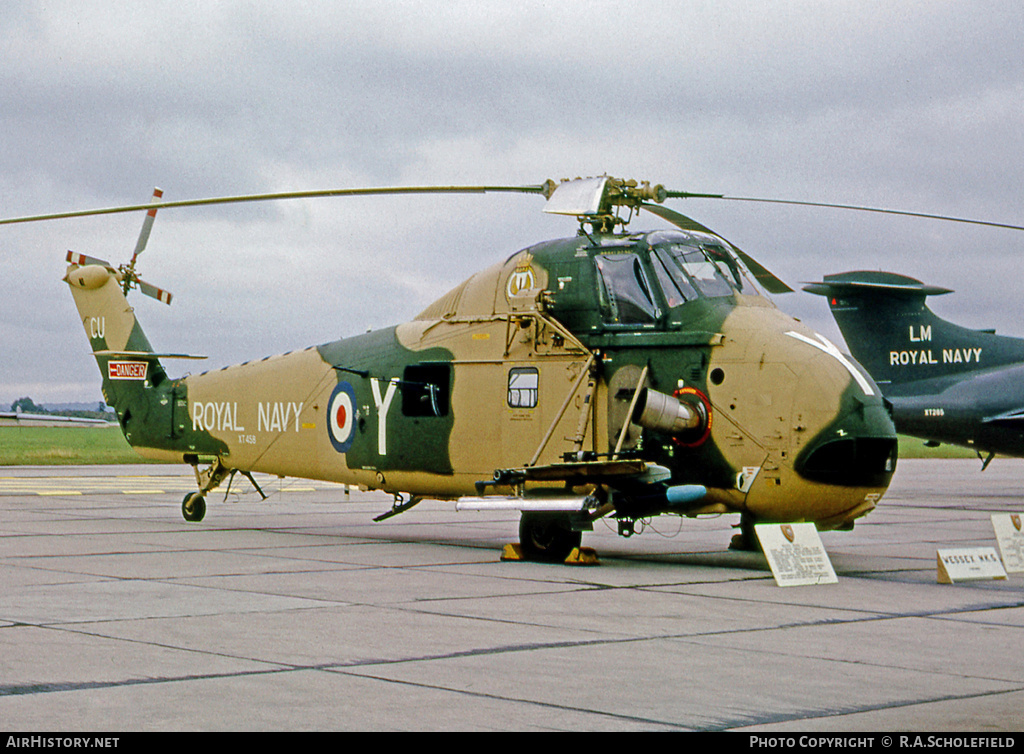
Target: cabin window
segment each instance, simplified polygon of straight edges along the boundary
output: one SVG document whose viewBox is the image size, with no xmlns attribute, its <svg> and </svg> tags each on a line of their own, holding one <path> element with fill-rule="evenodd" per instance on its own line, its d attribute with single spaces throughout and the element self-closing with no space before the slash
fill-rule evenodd
<svg viewBox="0 0 1024 754">
<path fill-rule="evenodd" d="M 402 412 L 404 416 L 423 417 L 438 417 L 447 416 L 449 412 L 450 366 L 446 363 L 441 364 L 419 364 L 406 366 L 400 386 L 402 397 Z"/>
<path fill-rule="evenodd" d="M 539 391 L 539 373 L 537 368 L 531 367 L 514 367 L 509 370 L 507 401 L 509 408 L 534 408 L 538 405 Z"/>
<path fill-rule="evenodd" d="M 595 260 L 600 275 L 602 302 L 607 321 L 614 324 L 653 324 L 660 314 L 652 296 L 651 289 L 638 257 L 634 254 L 600 255 Z"/>
</svg>

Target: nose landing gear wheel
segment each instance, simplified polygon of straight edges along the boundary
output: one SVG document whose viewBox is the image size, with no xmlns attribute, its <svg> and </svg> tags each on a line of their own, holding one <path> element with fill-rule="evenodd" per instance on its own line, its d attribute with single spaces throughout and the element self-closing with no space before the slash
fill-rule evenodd
<svg viewBox="0 0 1024 754">
<path fill-rule="evenodd" d="M 739 527 L 739 533 L 734 534 L 730 543 L 729 549 L 739 551 L 762 552 L 762 549 L 754 527 L 757 522 L 751 515 L 745 513 L 741 515 Z"/>
<path fill-rule="evenodd" d="M 582 532 L 573 531 L 569 522 L 564 516 L 522 513 L 519 530 L 521 551 L 524 558 L 530 560 L 559 563 L 564 562 L 574 549 L 579 547 L 582 539 Z"/>
<path fill-rule="evenodd" d="M 193 492 L 187 494 L 183 500 L 182 505 L 182 514 L 185 520 L 191 522 L 199 522 L 204 518 L 206 511 L 206 504 L 205 499 L 199 492 Z"/>
</svg>

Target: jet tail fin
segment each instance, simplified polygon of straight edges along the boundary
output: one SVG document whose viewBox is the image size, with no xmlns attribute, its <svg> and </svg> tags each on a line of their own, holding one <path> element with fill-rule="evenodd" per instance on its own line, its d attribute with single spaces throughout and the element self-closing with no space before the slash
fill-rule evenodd
<svg viewBox="0 0 1024 754">
<path fill-rule="evenodd" d="M 852 354 L 868 371 L 886 393 L 894 386 L 923 379 L 956 375 L 1024 359 L 1024 340 L 995 335 L 992 331 L 978 331 L 956 325 L 935 315 L 926 304 L 927 296 L 951 293 L 950 289 L 927 285 L 911 277 L 888 272 L 860 271 L 825 276 L 823 282 L 804 285 L 804 291 L 828 297 L 830 309 Z"/>
</svg>

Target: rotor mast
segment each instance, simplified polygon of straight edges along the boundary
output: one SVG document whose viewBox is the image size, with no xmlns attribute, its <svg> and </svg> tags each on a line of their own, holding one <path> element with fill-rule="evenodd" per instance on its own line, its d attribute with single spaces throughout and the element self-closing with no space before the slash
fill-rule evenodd
<svg viewBox="0 0 1024 754">
<path fill-rule="evenodd" d="M 630 179 L 620 179 L 605 175 L 589 178 L 563 179 L 557 186 L 550 180 L 545 185 L 552 187 L 544 211 L 548 213 L 576 216 L 582 226 L 590 225 L 593 231 L 603 233 L 614 232 L 615 227 L 627 225 L 633 214 L 648 202 L 663 203 L 669 194 L 661 184 L 651 185 L 649 181 L 640 182 Z M 630 211 L 627 217 L 622 217 L 621 208 L 626 208 Z"/>
</svg>

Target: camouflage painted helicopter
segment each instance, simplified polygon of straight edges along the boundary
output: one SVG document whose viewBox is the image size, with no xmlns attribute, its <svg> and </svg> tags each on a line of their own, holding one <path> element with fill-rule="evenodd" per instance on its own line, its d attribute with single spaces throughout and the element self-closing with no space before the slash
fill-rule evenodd
<svg viewBox="0 0 1024 754">
<path fill-rule="evenodd" d="M 983 460 L 983 471 L 996 454 L 1024 457 L 1024 340 L 958 326 L 935 315 L 925 303 L 928 296 L 950 293 L 950 289 L 927 285 L 912 277 L 886 272 L 851 272 L 826 276 L 822 282 L 805 285 L 803 290 L 828 297 L 830 309 L 852 353 L 871 372 L 893 407 L 894 421 L 899 432 L 927 440 L 929 445 L 947 443 L 973 448 Z"/>
<path fill-rule="evenodd" d="M 394 505 L 378 519 L 406 511 L 424 499 L 454 500 L 460 509 L 521 511 L 520 544 L 525 558 L 561 561 L 602 516 L 613 517 L 622 536 L 635 534 L 637 521 L 657 515 L 740 514 L 739 544 L 753 545 L 753 523 L 811 521 L 821 529 L 847 529 L 875 507 L 890 482 L 896 464 L 896 432 L 878 389 L 864 370 L 821 335 L 776 308 L 757 285 L 774 294 L 792 289 L 747 255 L 699 223 L 660 205 L 667 199 L 699 195 L 603 177 L 532 186 L 353 189 L 171 202 L 47 216 L 51 218 L 149 209 L 132 262 L 117 269 L 97 258 L 69 252 L 67 281 L 101 372 L 104 395 L 130 444 L 144 457 L 193 465 L 198 489 L 184 498 L 181 512 L 189 522 L 204 518 L 207 494 L 238 471 L 257 486 L 251 472 L 329 480 L 394 494 Z M 164 359 L 184 356 L 154 351 L 124 297 L 132 287 L 169 303 L 169 294 L 138 279 L 134 268 L 158 208 L 299 197 L 431 192 L 512 191 L 544 195 L 545 211 L 578 218 L 579 235 L 533 245 L 470 277 L 405 324 L 177 380 L 165 372 Z M 625 223 L 642 208 L 675 225 L 675 229 L 627 233 Z"/>
</svg>

